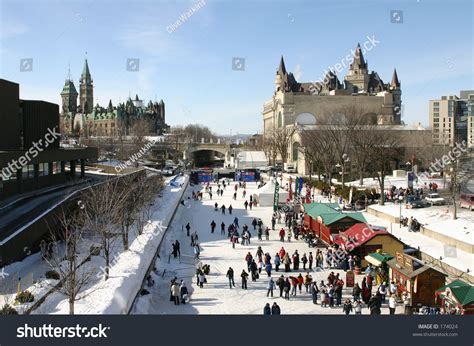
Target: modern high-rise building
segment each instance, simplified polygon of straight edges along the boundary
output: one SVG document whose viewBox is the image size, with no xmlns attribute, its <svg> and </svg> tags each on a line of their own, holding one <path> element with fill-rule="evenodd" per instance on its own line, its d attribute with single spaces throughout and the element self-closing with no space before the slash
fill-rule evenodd
<svg viewBox="0 0 474 346">
<path fill-rule="evenodd" d="M 433 143 L 435 144 L 452 146 L 456 143 L 461 143 L 465 140 L 469 147 L 474 147 L 474 90 L 461 90 L 459 96 L 455 95 L 442 96 L 438 99 L 429 101 L 429 110 L 430 126 L 432 129 Z"/>
</svg>

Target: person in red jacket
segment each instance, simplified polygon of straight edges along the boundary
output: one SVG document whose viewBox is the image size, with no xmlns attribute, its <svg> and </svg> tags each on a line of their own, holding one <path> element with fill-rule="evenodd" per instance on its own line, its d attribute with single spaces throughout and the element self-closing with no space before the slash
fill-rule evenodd
<svg viewBox="0 0 474 346">
<path fill-rule="evenodd" d="M 283 242 L 284 242 L 285 231 L 284 228 L 280 228 L 282 229 L 279 231 L 280 241 Z"/>
<path fill-rule="evenodd" d="M 300 273 L 297 278 L 298 290 L 299 288 L 300 295 L 302 291 L 302 287 L 304 280 L 301 273 Z"/>
<path fill-rule="evenodd" d="M 280 259 L 281 259 L 285 256 L 286 252 L 284 248 L 285 247 L 281 247 L 280 252 L 279 250 Z"/>
</svg>

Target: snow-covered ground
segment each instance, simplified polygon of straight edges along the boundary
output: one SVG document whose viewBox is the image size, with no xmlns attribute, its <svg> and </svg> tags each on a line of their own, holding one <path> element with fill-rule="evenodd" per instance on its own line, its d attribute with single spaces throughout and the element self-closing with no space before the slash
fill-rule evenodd
<svg viewBox="0 0 474 346">
<path fill-rule="evenodd" d="M 91 279 L 84 291 L 80 295 L 81 299 L 75 303 L 75 314 L 118 314 L 127 312 L 141 285 L 144 276 L 161 240 L 172 215 L 182 196 L 183 188 L 166 185 L 161 197 L 156 199 L 152 217 L 141 236 L 132 230 L 130 234 L 130 243 L 129 250 L 124 252 L 121 241 L 115 242 L 111 258 L 110 279 L 104 282 L 102 269 L 105 265 L 104 260 L 101 256 L 92 256 L 90 261 L 86 263 L 80 268 L 92 274 Z M 22 278 L 22 290 L 28 290 L 34 294 L 36 301 L 52 288 L 57 281 L 46 280 L 43 275 L 51 268 L 40 257 L 39 253 L 29 256 L 20 262 L 14 263 L 3 268 L 3 272 L 8 274 L 0 278 L 0 306 L 5 302 L 12 303 L 17 289 L 18 277 Z M 34 313 L 38 314 L 67 314 L 69 308 L 65 295 L 54 291 Z M 87 252 L 93 240 L 89 239 L 81 245 L 79 252 Z M 178 185 L 187 181 L 188 177 L 181 177 L 177 179 Z M 15 306 L 21 313 L 29 306 Z"/>
<path fill-rule="evenodd" d="M 408 218 L 412 216 L 429 229 L 436 232 L 464 242 L 470 244 L 474 244 L 474 212 L 465 209 L 457 208 L 457 218 L 455 221 L 452 217 L 452 210 L 453 206 L 434 206 L 426 208 L 412 209 L 408 209 L 402 206 L 402 216 Z M 375 205 L 370 206 L 370 208 L 377 210 L 396 217 L 399 217 L 400 213 L 400 205 L 387 202 L 385 206 Z"/>
<path fill-rule="evenodd" d="M 384 189 L 389 190 L 394 186 L 397 188 L 407 188 L 408 186 L 407 177 L 401 177 L 385 176 Z M 438 190 L 442 190 L 448 185 L 443 183 L 443 179 L 441 178 L 425 179 L 420 175 L 417 180 L 413 183 L 414 188 L 423 188 L 427 189 L 430 182 L 438 185 Z M 371 178 L 364 178 L 362 187 L 359 180 L 352 181 L 345 184 L 352 186 L 359 188 L 379 188 L 379 183 L 377 179 Z"/>
<path fill-rule="evenodd" d="M 311 252 L 315 253 L 317 249 L 309 248 L 302 240 L 282 243 L 278 239 L 277 231 L 271 231 L 269 240 L 258 241 L 256 231 L 253 231 L 251 224 L 253 218 L 261 218 L 266 226 L 271 224 L 272 207 L 258 207 L 246 211 L 243 205 L 244 199 L 239 188 L 237 201 L 232 200 L 233 186 L 226 188 L 223 196 L 217 197 L 215 192 L 211 201 L 206 193 L 203 201 L 189 200 L 189 207 L 181 207 L 172 224 L 172 228 L 165 238 L 160 257 L 156 264 L 157 273 L 153 274 L 155 285 L 147 288 L 152 294 L 140 297 L 132 312 L 136 314 L 262 314 L 264 305 L 275 301 L 280 305 L 282 314 L 342 314 L 342 307 L 324 308 L 319 305 L 314 305 L 310 294 L 304 291 L 287 301 L 279 297 L 279 290 L 275 289 L 273 298 L 266 298 L 268 278 L 264 271 L 256 282 L 248 281 L 248 290 L 241 289 L 240 273 L 246 268 L 245 256 L 249 250 L 254 257 L 258 246 L 262 246 L 263 252 L 269 252 L 273 257 L 282 246 L 292 254 L 297 249 L 300 254 Z M 189 221 L 193 230 L 197 231 L 202 249 L 200 260 L 203 264 L 209 264 L 211 272 L 207 277 L 208 283 L 201 289 L 196 284 L 195 270 L 196 266 L 189 240 L 182 228 Z M 250 247 L 239 244 L 233 250 L 226 234 L 221 236 L 220 225 L 223 221 L 227 226 L 237 215 L 240 225 L 249 224 L 252 235 Z M 185 281 L 190 292 L 190 304 L 175 306 L 169 299 L 169 282 L 174 276 Z M 177 239 L 181 244 L 181 259 L 174 259 L 171 255 L 170 264 L 168 262 L 171 245 Z M 231 203 L 234 209 L 232 216 L 214 210 L 214 202 L 228 207 Z M 229 267 L 234 269 L 236 287 L 230 290 L 226 274 Z M 314 271 L 310 274 L 319 282 L 326 279 L 330 271 L 326 269 L 321 271 Z M 247 196 L 256 191 L 256 183 L 249 183 L 247 189 Z M 352 288 L 344 288 L 343 300 L 351 295 Z M 213 219 L 217 225 L 215 234 L 211 234 L 210 224 Z M 197 192 L 198 186 L 190 187 L 185 193 L 190 196 L 193 189 Z M 273 279 L 284 273 L 280 269 L 280 273 L 272 272 Z M 382 313 L 388 313 L 388 306 L 383 306 Z M 345 281 L 344 271 L 338 271 Z M 368 309 L 364 308 L 362 314 L 368 314 Z M 356 280 L 361 281 L 363 276 L 358 276 Z M 304 271 L 300 268 L 300 272 L 304 275 Z M 293 272 L 289 275 L 298 275 Z M 212 184 L 214 192 L 216 187 Z"/>
<path fill-rule="evenodd" d="M 474 267 L 473 255 L 465 251 L 451 247 L 448 247 L 443 243 L 418 232 L 409 232 L 407 227 L 400 227 L 400 225 L 384 220 L 368 213 L 363 213 L 369 224 L 371 224 L 385 227 L 404 243 L 409 246 L 414 248 L 418 248 L 423 252 L 434 258 L 443 258 L 442 262 L 443 262 L 461 271 L 466 272 L 468 268 L 472 274 Z"/>
</svg>

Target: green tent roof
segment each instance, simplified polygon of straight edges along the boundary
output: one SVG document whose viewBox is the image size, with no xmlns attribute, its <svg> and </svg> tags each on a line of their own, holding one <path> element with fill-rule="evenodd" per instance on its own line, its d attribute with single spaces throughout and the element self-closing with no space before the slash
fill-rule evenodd
<svg viewBox="0 0 474 346">
<path fill-rule="evenodd" d="M 470 305 L 468 304 L 474 303 L 474 286 L 471 285 L 461 280 L 457 279 L 435 291 L 443 297 L 445 292 L 447 288 L 450 288 L 452 293 L 457 301 L 463 306 Z"/>
<path fill-rule="evenodd" d="M 368 256 L 372 257 L 381 262 L 384 263 L 393 258 L 394 256 L 390 255 L 392 254 L 384 253 L 381 254 L 377 252 L 373 252 L 375 253 L 370 253 Z"/>
<path fill-rule="evenodd" d="M 337 203 L 319 203 L 315 202 L 315 203 L 304 204 L 304 212 L 314 219 L 321 217 L 325 225 L 329 225 L 347 217 L 354 219 L 361 222 L 366 223 L 367 221 L 361 213 L 357 212 L 353 212 L 343 213 L 341 209 Z"/>
</svg>

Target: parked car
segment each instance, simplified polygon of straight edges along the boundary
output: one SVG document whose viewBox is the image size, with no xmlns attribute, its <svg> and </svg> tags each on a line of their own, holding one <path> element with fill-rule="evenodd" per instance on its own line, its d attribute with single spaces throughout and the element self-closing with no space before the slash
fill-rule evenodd
<svg viewBox="0 0 474 346">
<path fill-rule="evenodd" d="M 420 201 L 421 199 L 419 195 L 408 195 L 405 197 L 406 203 L 408 203 L 409 204 L 414 201 Z"/>
<path fill-rule="evenodd" d="M 417 199 L 419 200 L 412 200 L 412 201 L 408 203 L 408 207 L 414 209 L 422 208 L 431 207 L 431 203 L 427 202 L 428 201 Z"/>
<path fill-rule="evenodd" d="M 473 212 L 474 208 L 474 195 L 461 195 L 460 202 L 460 207 L 462 208 L 466 208 Z"/>
<path fill-rule="evenodd" d="M 293 163 L 285 163 L 284 166 L 284 171 L 288 173 L 295 173 L 297 172 L 296 167 Z"/>
<path fill-rule="evenodd" d="M 167 166 L 162 169 L 162 174 L 166 176 L 170 176 L 175 174 L 175 168 L 173 167 Z"/>
<path fill-rule="evenodd" d="M 426 196 L 425 200 L 433 205 L 444 205 L 446 204 L 446 200 L 443 198 L 437 193 L 431 193 Z"/>
</svg>

